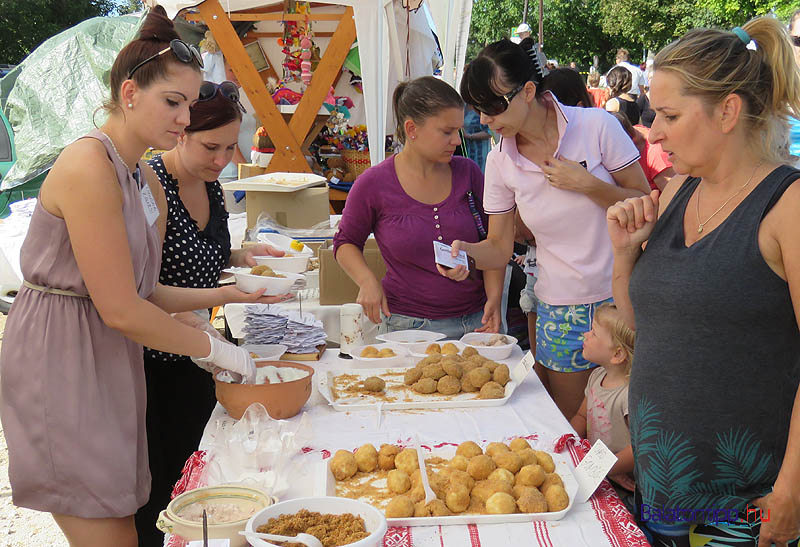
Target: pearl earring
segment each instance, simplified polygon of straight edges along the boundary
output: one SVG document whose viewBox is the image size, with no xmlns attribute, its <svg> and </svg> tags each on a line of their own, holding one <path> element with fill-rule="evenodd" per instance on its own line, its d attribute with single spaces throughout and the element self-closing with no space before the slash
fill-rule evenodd
<svg viewBox="0 0 800 547">
<path fill-rule="evenodd" d="M 132 103 L 128 103 L 127 107 L 131 109 L 133 108 L 133 104 Z"/>
</svg>

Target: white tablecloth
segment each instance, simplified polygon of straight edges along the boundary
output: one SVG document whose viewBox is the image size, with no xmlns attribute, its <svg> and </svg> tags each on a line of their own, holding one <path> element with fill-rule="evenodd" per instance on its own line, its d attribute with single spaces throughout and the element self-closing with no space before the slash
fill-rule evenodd
<svg viewBox="0 0 800 547">
<path fill-rule="evenodd" d="M 550 398 L 535 373 L 531 372 L 505 406 L 468 409 L 385 411 L 379 421 L 374 411 L 340 412 L 333 410 L 315 388 L 304 410 L 312 420 L 313 442 L 308 452 L 300 456 L 301 470 L 292 480 L 289 492 L 284 495 L 285 499 L 319 494 L 318 474 L 319 462 L 338 449 L 352 450 L 368 442 L 378 446 L 382 443 L 408 444 L 413 434 L 418 433 L 422 446 L 430 446 L 442 443 L 459 443 L 467 440 L 491 442 L 522 436 L 528 437 L 535 448 L 553 451 L 555 440 L 574 431 Z M 576 503 L 562 521 L 549 522 L 456 526 L 440 526 L 391 528 L 384 539 L 384 547 L 434 546 L 441 547 L 527 545 L 578 547 L 585 546 L 646 546 L 646 541 L 609 485 L 605 481 L 588 503 Z M 339 359 L 337 350 L 328 350 L 319 362 L 311 362 L 317 374 L 351 367 L 352 360 Z M 217 404 L 206 428 L 200 449 L 209 448 L 219 420 L 232 421 L 223 408 Z M 580 447 L 570 446 L 565 454 L 574 465 L 582 455 Z M 517 348 L 506 364 L 514 364 L 522 358 L 522 352 Z"/>
</svg>

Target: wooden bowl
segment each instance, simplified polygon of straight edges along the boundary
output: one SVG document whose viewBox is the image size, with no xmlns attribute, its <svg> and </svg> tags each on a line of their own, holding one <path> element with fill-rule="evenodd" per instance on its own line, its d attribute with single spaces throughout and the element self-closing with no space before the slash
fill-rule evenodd
<svg viewBox="0 0 800 547">
<path fill-rule="evenodd" d="M 234 419 L 240 419 L 249 405 L 255 402 L 261 403 L 273 419 L 283 419 L 290 418 L 298 414 L 310 397 L 312 390 L 312 378 L 315 370 L 308 365 L 285 361 L 259 361 L 256 366 L 290 367 L 308 371 L 309 375 L 298 380 L 273 384 L 238 384 L 222 382 L 215 378 L 216 392 L 216 397 L 219 402 Z"/>
</svg>

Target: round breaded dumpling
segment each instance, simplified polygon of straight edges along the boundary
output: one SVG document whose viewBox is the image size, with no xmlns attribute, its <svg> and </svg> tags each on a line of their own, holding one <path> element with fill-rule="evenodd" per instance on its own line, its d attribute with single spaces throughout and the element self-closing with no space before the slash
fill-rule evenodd
<svg viewBox="0 0 800 547">
<path fill-rule="evenodd" d="M 414 502 L 407 496 L 401 495 L 392 499 L 387 506 L 385 513 L 387 518 L 405 518 L 412 517 L 415 512 Z"/>
<path fill-rule="evenodd" d="M 448 516 L 452 515 L 452 513 L 446 504 L 445 500 L 439 499 L 435 499 L 428 503 L 426 507 L 430 514 L 430 516 Z"/>
<path fill-rule="evenodd" d="M 490 514 L 510 514 L 516 512 L 517 506 L 513 497 L 507 493 L 503 492 L 495 492 L 486 502 L 486 511 Z"/>
<path fill-rule="evenodd" d="M 442 362 L 442 366 L 447 375 L 449 375 L 459 379 L 462 377 L 463 372 L 462 365 L 459 363 L 451 360 L 447 360 Z"/>
<path fill-rule="evenodd" d="M 547 490 L 544 494 L 545 501 L 547 502 L 547 507 L 549 512 L 555 512 L 563 510 L 567 508 L 569 504 L 569 498 L 563 486 L 555 484 L 550 487 Z"/>
<path fill-rule="evenodd" d="M 471 458 L 468 465 L 467 472 L 475 479 L 480 481 L 485 479 L 496 469 L 496 465 L 492 459 L 487 455 L 478 455 Z"/>
<path fill-rule="evenodd" d="M 499 365 L 500 364 L 496 362 L 491 360 L 487 360 L 482 363 L 482 366 L 486 368 L 492 373 L 494 372 Z"/>
<path fill-rule="evenodd" d="M 437 380 L 446 375 L 441 363 L 433 363 L 423 367 L 423 372 L 422 377 Z"/>
<path fill-rule="evenodd" d="M 411 386 L 419 380 L 422 376 L 422 370 L 419 366 L 407 369 L 404 375 L 404 385 Z"/>
<path fill-rule="evenodd" d="M 345 480 L 353 476 L 358 470 L 358 466 L 355 457 L 351 452 L 344 450 L 338 450 L 331 460 L 329 464 L 330 469 L 336 480 Z"/>
<path fill-rule="evenodd" d="M 371 346 L 366 346 L 368 347 L 363 348 L 360 354 L 360 357 L 369 358 L 378 358 L 380 352 L 375 347 Z"/>
<path fill-rule="evenodd" d="M 456 454 L 450 461 L 449 465 L 455 469 L 463 471 L 466 471 L 468 464 L 468 460 L 465 456 Z"/>
<path fill-rule="evenodd" d="M 478 392 L 478 388 L 474 387 L 468 380 L 466 374 L 462 375 L 461 382 L 461 391 L 465 393 L 469 393 Z"/>
<path fill-rule="evenodd" d="M 457 378 L 453 376 L 446 375 L 439 379 L 437 384 L 437 388 L 438 392 L 444 395 L 453 395 L 459 393 L 461 390 L 461 381 Z"/>
<path fill-rule="evenodd" d="M 403 494 L 412 488 L 410 476 L 405 471 L 398 469 L 390 470 L 387 477 L 387 487 L 393 492 L 399 494 Z"/>
<path fill-rule="evenodd" d="M 554 461 L 549 453 L 539 450 L 535 450 L 535 452 L 539 466 L 540 464 L 546 473 L 553 473 L 555 469 Z"/>
<path fill-rule="evenodd" d="M 435 353 L 438 354 L 442 354 L 442 350 L 441 346 L 437 343 L 432 343 L 430 344 L 429 344 L 425 351 L 426 354 L 430 355 Z"/>
<path fill-rule="evenodd" d="M 479 398 L 484 399 L 502 399 L 505 395 L 505 388 L 499 384 L 493 381 L 487 381 L 480 389 L 480 393 Z"/>
<path fill-rule="evenodd" d="M 378 467 L 382 470 L 390 470 L 395 468 L 395 457 L 400 452 L 400 448 L 394 445 L 388 444 L 382 444 L 378 452 Z"/>
<path fill-rule="evenodd" d="M 451 486 L 466 489 L 468 492 L 471 491 L 475 484 L 475 480 L 467 472 L 453 469 L 449 477 L 449 482 Z"/>
<path fill-rule="evenodd" d="M 450 486 L 449 475 L 445 475 L 444 473 L 439 472 L 437 473 L 428 473 L 429 485 L 438 498 L 443 499 L 445 498 L 447 488 Z"/>
<path fill-rule="evenodd" d="M 516 451 L 520 457 L 522 462 L 523 466 L 527 465 L 536 464 L 538 465 L 538 460 L 534 450 L 530 448 L 520 450 Z"/>
<path fill-rule="evenodd" d="M 505 386 L 509 382 L 510 378 L 510 374 L 508 366 L 504 364 L 501 364 L 494 369 L 493 374 L 493 381 L 501 385 L 501 386 Z"/>
<path fill-rule="evenodd" d="M 379 351 L 379 357 L 382 358 L 394 357 L 398 355 L 390 348 L 384 348 Z"/>
<path fill-rule="evenodd" d="M 503 443 L 499 442 L 490 442 L 486 447 L 485 454 L 493 458 L 497 454 L 501 452 L 509 452 L 510 450 L 508 446 Z"/>
<path fill-rule="evenodd" d="M 548 511 L 548 505 L 544 496 L 538 489 L 530 487 L 525 487 L 525 489 L 517 499 L 517 506 L 521 513 L 542 513 Z"/>
<path fill-rule="evenodd" d="M 545 478 L 541 485 L 538 487 L 542 493 L 546 493 L 549 488 L 553 486 L 561 486 L 563 489 L 563 482 L 561 478 L 558 474 L 554 473 L 546 473 Z"/>
<path fill-rule="evenodd" d="M 413 485 L 410 491 L 405 494 L 415 503 L 425 499 L 425 492 L 422 484 L 420 482 Z"/>
<path fill-rule="evenodd" d="M 437 388 L 437 381 L 432 378 L 422 378 L 416 382 L 412 385 L 412 389 L 418 393 L 423 394 L 430 394 L 435 392 Z"/>
<path fill-rule="evenodd" d="M 512 491 L 512 495 L 517 499 L 527 492 L 529 490 L 539 490 L 534 487 L 522 485 L 518 481 L 513 487 Z"/>
<path fill-rule="evenodd" d="M 506 469 L 499 467 L 489 475 L 488 480 L 501 480 L 507 482 L 513 486 L 515 481 L 515 477 L 513 473 Z"/>
<path fill-rule="evenodd" d="M 430 512 L 427 508 L 424 499 L 419 501 L 415 502 L 414 506 L 415 508 L 414 517 L 430 517 Z"/>
<path fill-rule="evenodd" d="M 466 457 L 468 459 L 483 454 L 483 451 L 478 444 L 472 441 L 467 441 L 460 443 L 456 450 L 456 454 Z"/>
<path fill-rule="evenodd" d="M 478 367 L 466 373 L 466 378 L 470 383 L 470 384 L 479 389 L 486 383 L 491 380 L 491 373 L 487 368 L 483 367 Z"/>
<path fill-rule="evenodd" d="M 483 480 L 476 483 L 471 492 L 471 496 L 484 503 L 494 494 L 498 492 L 503 492 L 510 495 L 513 493 L 513 487 L 505 481 L 487 480 Z"/>
<path fill-rule="evenodd" d="M 541 486 L 545 479 L 545 473 L 542 467 L 537 464 L 530 465 L 526 465 L 521 468 L 516 476 L 516 483 L 526 486 L 538 487 Z"/>
<path fill-rule="evenodd" d="M 441 351 L 442 355 L 458 355 L 459 351 L 457 346 L 451 342 L 443 344 Z"/>
<path fill-rule="evenodd" d="M 520 451 L 526 449 L 531 449 L 530 445 L 526 439 L 520 437 L 512 440 L 509 444 L 509 448 L 513 451 Z"/>
<path fill-rule="evenodd" d="M 465 358 L 469 358 L 476 355 L 479 355 L 478 351 L 473 347 L 472 347 L 467 346 L 461 353 L 461 355 Z"/>
<path fill-rule="evenodd" d="M 493 460 L 498 467 L 506 469 L 513 474 L 516 474 L 522 466 L 521 459 L 516 452 L 501 452 L 494 455 Z"/>
<path fill-rule="evenodd" d="M 382 392 L 385 387 L 385 381 L 381 378 L 377 376 L 372 376 L 364 379 L 364 387 L 367 391 L 374 392 Z"/>
<path fill-rule="evenodd" d="M 478 353 L 476 353 L 468 358 L 469 360 L 470 361 L 476 363 L 481 364 L 486 361 L 487 361 L 487 359 Z"/>
<path fill-rule="evenodd" d="M 466 488 L 455 486 L 451 486 L 446 493 L 445 500 L 447 506 L 452 512 L 457 513 L 465 511 L 469 506 L 471 498 L 470 497 L 470 493 Z"/>
<path fill-rule="evenodd" d="M 405 472 L 410 476 L 414 470 L 419 469 L 419 466 L 417 454 L 417 449 L 406 448 L 397 455 L 395 459 L 395 466 L 396 468 Z"/>
<path fill-rule="evenodd" d="M 354 455 L 359 471 L 364 472 L 370 472 L 375 470 L 378 465 L 378 453 L 374 446 L 368 443 L 363 445 L 356 451 Z"/>
<path fill-rule="evenodd" d="M 481 366 L 479 363 L 474 362 L 470 360 L 465 361 L 460 363 L 462 367 L 462 376 L 466 376 L 470 371 Z"/>
</svg>

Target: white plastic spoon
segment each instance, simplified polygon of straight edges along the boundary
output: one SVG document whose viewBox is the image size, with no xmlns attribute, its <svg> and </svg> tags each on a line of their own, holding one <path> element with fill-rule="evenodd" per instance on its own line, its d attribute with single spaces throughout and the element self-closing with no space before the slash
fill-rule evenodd
<svg viewBox="0 0 800 547">
<path fill-rule="evenodd" d="M 249 538 L 257 538 L 261 539 L 285 542 L 292 542 L 304 544 L 308 547 L 323 547 L 322 543 L 314 536 L 306 533 L 300 533 L 293 537 L 280 535 L 243 531 L 238 533 Z"/>
<path fill-rule="evenodd" d="M 414 436 L 415 447 L 417 454 L 418 461 L 420 472 L 420 476 L 425 494 L 425 505 L 438 498 L 431 488 L 429 482 L 426 470 L 425 463 L 419 441 L 419 437 L 416 433 Z"/>
</svg>

